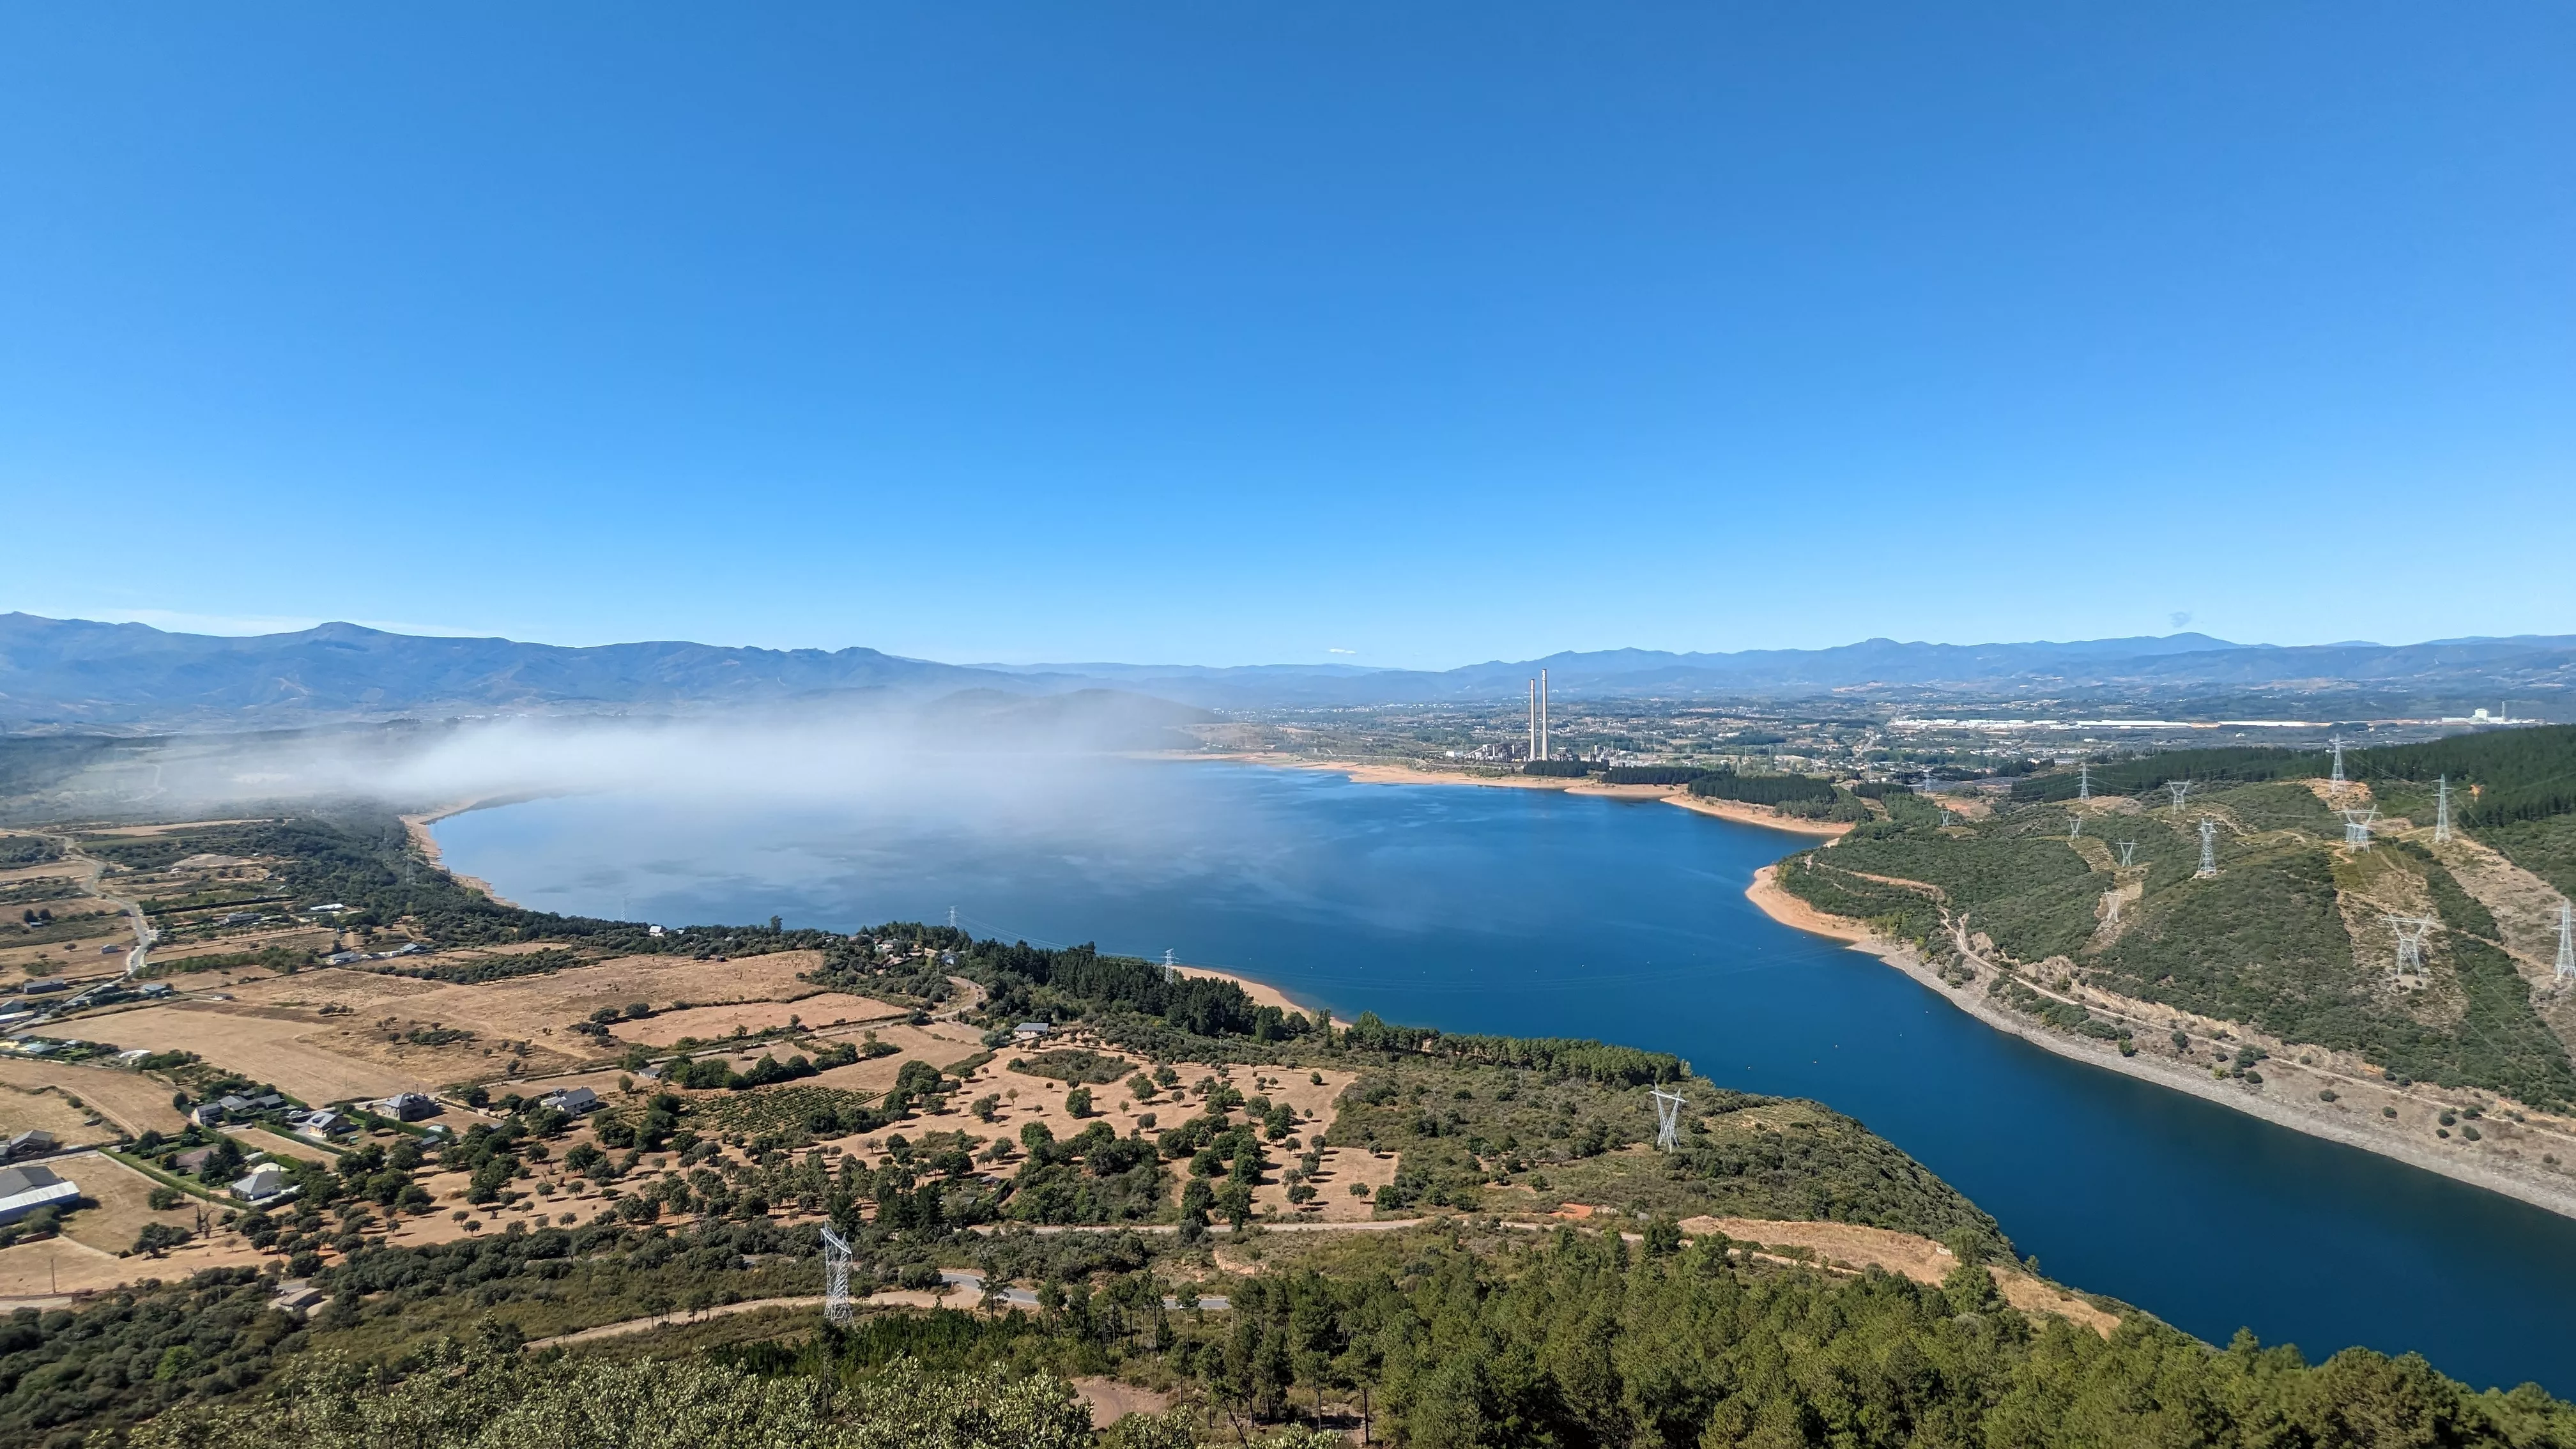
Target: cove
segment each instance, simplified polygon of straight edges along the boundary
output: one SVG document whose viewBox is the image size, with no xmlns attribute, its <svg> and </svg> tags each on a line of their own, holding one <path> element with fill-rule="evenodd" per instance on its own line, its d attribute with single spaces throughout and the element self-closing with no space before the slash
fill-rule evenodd
<svg viewBox="0 0 2576 1449">
<path fill-rule="evenodd" d="M 1258 976 L 1303 1002 L 1460 1031 L 1585 1036 L 1678 1052 L 1714 1084 L 1822 1100 L 1899 1144 L 1985 1208 L 2051 1278 L 2128 1301 L 2219 1344 L 2241 1327 L 2319 1358 L 2349 1344 L 2423 1355 L 2476 1387 L 2535 1381 L 2563 1396 L 2576 1391 L 2576 1220 L 2057 1056 L 1984 1026 L 1876 959 L 1774 924 L 1742 897 L 1753 872 L 1804 842 L 1659 804 L 1463 786 L 1361 785 L 1327 774 L 1214 764 L 1127 762 L 993 785 L 983 770 L 850 799 L 714 798 L 645 792 L 546 799 L 462 814 L 435 827 L 449 865 L 528 907 L 681 923 L 766 919 L 843 930 L 888 919 L 944 920 L 952 906 L 975 933 L 1181 959 Z"/>
</svg>

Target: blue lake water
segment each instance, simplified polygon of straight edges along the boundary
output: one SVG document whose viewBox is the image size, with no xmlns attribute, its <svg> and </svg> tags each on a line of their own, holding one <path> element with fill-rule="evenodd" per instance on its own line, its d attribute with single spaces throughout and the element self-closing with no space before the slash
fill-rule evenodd
<svg viewBox="0 0 2576 1449">
<path fill-rule="evenodd" d="M 1131 763 L 998 785 L 932 781 L 844 800 L 630 794 L 550 799 L 457 816 L 436 827 L 450 864 L 531 907 L 677 923 L 766 920 L 844 930 L 889 919 L 945 920 L 952 906 L 974 931 L 1242 969 L 1309 1003 L 1461 1031 L 1590 1036 L 1681 1053 L 1713 1083 L 1822 1100 L 1898 1143 L 1988 1210 L 2051 1278 L 2134 1302 L 2202 1338 L 2224 1343 L 2240 1326 L 2318 1357 L 2349 1344 L 2420 1353 L 2477 1387 L 2535 1380 L 2563 1395 L 2576 1389 L 2576 1221 L 2051 1054 L 1985 1027 L 1876 959 L 1776 925 L 1743 899 L 1751 874 L 1800 842 L 1663 805 L 1514 790 L 1358 785 L 1334 776 L 1220 765 Z"/>
</svg>

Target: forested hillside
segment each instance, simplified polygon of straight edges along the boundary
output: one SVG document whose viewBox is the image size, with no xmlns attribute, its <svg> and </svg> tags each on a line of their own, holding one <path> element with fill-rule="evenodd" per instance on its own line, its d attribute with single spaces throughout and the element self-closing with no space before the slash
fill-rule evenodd
<svg viewBox="0 0 2576 1449">
<path fill-rule="evenodd" d="M 2326 779 L 2331 757 L 2267 749 L 2191 750 L 2090 766 L 2091 800 L 2080 801 L 2074 769 L 2021 780 L 1990 811 L 1943 818 L 1923 801 L 1891 801 L 1890 817 L 1783 865 L 1781 886 L 1827 912 L 1871 921 L 1944 957 L 1959 926 L 1991 940 L 1997 960 L 2046 976 L 2059 961 L 2071 979 L 2129 998 L 2252 1026 L 2286 1041 L 2357 1052 L 2393 1077 L 2480 1088 L 2552 1111 L 2576 1106 L 2576 1077 L 2565 1042 L 2543 1017 L 2558 987 L 2529 943 L 2540 923 L 2528 905 L 2513 932 L 2461 880 L 2470 871 L 2494 894 L 2505 876 L 2476 851 L 2484 846 L 2563 890 L 2576 883 L 2576 730 L 2552 726 L 2345 753 L 2349 785 L 2339 794 Z M 2389 916 L 2428 920 L 2422 970 L 2401 971 Z M 2448 780 L 2455 841 L 2434 840 L 2435 790 Z M 2339 807 L 2368 815 L 2368 845 L 2349 845 Z M 2208 824 L 2215 872 L 2200 872 L 2203 822 Z M 2086 1030 L 2080 1010 L 2059 1024 Z"/>
</svg>

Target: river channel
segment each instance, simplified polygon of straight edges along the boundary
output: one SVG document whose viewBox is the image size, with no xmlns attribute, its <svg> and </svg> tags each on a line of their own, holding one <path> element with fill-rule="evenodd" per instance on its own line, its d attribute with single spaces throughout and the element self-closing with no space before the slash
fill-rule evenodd
<svg viewBox="0 0 2576 1449">
<path fill-rule="evenodd" d="M 533 908 L 679 923 L 766 920 L 844 930 L 889 919 L 946 920 L 951 909 L 975 931 L 1239 969 L 1312 1004 L 1461 1031 L 1596 1037 L 1680 1053 L 1715 1084 L 1820 1099 L 1896 1142 L 1979 1203 L 2051 1278 L 2136 1303 L 2199 1337 L 2224 1344 L 2240 1327 L 2318 1358 L 2350 1343 L 2423 1355 L 2476 1387 L 2532 1381 L 2576 1395 L 2576 1220 L 2060 1057 L 1984 1026 L 1876 959 L 1776 925 L 1743 898 L 1753 872 L 1802 842 L 1663 805 L 1526 790 L 1356 784 L 1334 775 L 1227 765 L 1130 762 L 1058 773 L 1005 788 L 909 788 L 844 799 L 635 793 L 544 799 L 451 817 L 435 827 L 450 866 Z"/>
</svg>

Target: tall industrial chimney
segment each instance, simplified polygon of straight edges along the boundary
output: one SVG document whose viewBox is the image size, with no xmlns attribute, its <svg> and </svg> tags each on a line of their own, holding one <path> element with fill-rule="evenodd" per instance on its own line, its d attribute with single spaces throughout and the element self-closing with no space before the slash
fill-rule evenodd
<svg viewBox="0 0 2576 1449">
<path fill-rule="evenodd" d="M 1548 671 L 1543 667 L 1539 681 L 1539 749 L 1541 758 L 1552 758 L 1549 737 L 1549 720 L 1548 716 L 1549 696 Z"/>
</svg>

